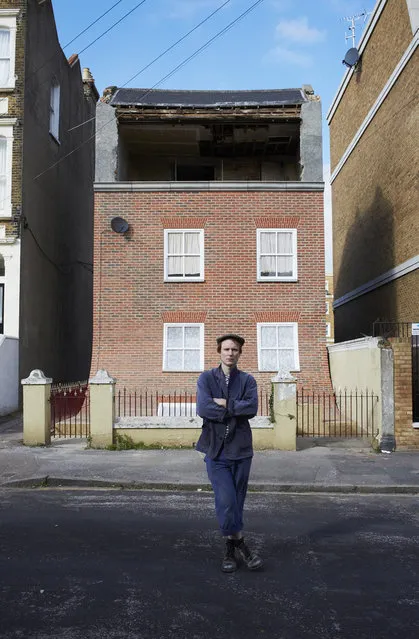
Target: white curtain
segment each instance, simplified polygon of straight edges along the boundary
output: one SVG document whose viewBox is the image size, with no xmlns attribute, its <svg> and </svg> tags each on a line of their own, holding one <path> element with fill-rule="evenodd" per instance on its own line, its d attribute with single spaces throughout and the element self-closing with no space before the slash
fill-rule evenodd
<svg viewBox="0 0 419 639">
<path fill-rule="evenodd" d="M 4 210 L 6 205 L 7 189 L 7 141 L 5 137 L 0 137 L 0 211 Z"/>
<path fill-rule="evenodd" d="M 260 235 L 260 275 L 267 277 L 272 277 L 276 276 L 276 258 L 275 256 L 277 251 L 276 244 L 276 232 L 262 232 Z"/>
<path fill-rule="evenodd" d="M 277 254 L 276 243 L 276 232 L 261 232 L 260 235 L 260 242 L 261 254 Z"/>
<path fill-rule="evenodd" d="M 295 366 L 294 345 L 294 330 L 293 326 L 275 325 L 277 326 L 262 326 L 260 335 L 261 361 L 261 370 L 266 371 L 278 371 L 279 369 L 294 370 Z"/>
<path fill-rule="evenodd" d="M 168 277 L 183 277 L 183 233 L 168 233 Z"/>
<path fill-rule="evenodd" d="M 200 326 L 167 326 L 166 365 L 167 370 L 175 370 L 196 371 L 200 370 Z"/>
<path fill-rule="evenodd" d="M 0 86 L 4 87 L 8 85 L 10 73 L 10 31 L 7 29 L 0 29 Z"/>
<path fill-rule="evenodd" d="M 185 256 L 185 276 L 190 277 L 198 277 L 200 274 L 200 234 L 195 232 L 195 233 L 188 232 L 184 234 Z"/>
</svg>

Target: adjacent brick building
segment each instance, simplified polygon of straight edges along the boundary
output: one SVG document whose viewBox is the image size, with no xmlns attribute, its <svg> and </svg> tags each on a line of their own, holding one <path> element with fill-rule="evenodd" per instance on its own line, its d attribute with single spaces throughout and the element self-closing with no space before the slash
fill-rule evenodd
<svg viewBox="0 0 419 639">
<path fill-rule="evenodd" d="M 290 369 L 304 386 L 311 388 L 330 388 L 326 351 L 324 299 L 324 237 L 320 102 L 309 88 L 265 91 L 161 91 L 142 89 L 109 89 L 97 108 L 96 181 L 95 185 L 94 328 L 92 371 L 105 367 L 121 385 L 158 390 L 193 390 L 199 371 L 217 364 L 216 337 L 226 332 L 239 332 L 246 340 L 241 366 L 266 386 L 278 369 Z"/>
<path fill-rule="evenodd" d="M 332 197 L 333 209 L 333 244 L 335 291 L 335 340 L 341 341 L 371 334 L 373 322 L 378 319 L 399 322 L 419 322 L 419 227 L 417 183 L 419 160 L 419 102 L 418 98 L 419 54 L 417 46 L 419 38 L 419 0 L 378 0 L 359 45 L 360 61 L 355 67 L 347 71 L 327 116 L 330 128 Z"/>
<path fill-rule="evenodd" d="M 0 0 L 0 333 L 19 340 L 20 377 L 26 377 L 33 368 L 40 368 L 57 381 L 86 378 L 90 368 L 92 329 L 92 261 L 94 146 L 93 140 L 95 111 L 98 94 L 88 69 L 82 74 L 78 57 L 74 55 L 68 60 L 58 42 L 51 0 Z M 72 129 L 87 121 L 91 121 L 84 126 Z"/>
</svg>

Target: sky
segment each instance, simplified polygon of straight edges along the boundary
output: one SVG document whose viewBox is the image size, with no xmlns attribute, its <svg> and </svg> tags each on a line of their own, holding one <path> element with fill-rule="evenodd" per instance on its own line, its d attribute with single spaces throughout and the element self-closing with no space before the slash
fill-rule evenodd
<svg viewBox="0 0 419 639">
<path fill-rule="evenodd" d="M 253 4 L 257 0 L 231 0 L 209 20 L 174 49 L 131 81 L 140 70 L 224 3 L 227 0 L 146 0 L 138 7 L 140 0 L 63 0 L 52 0 L 60 43 L 68 57 L 73 53 L 80 53 L 81 67 L 90 67 L 100 94 L 107 86 L 152 87 L 172 89 L 264 89 L 300 87 L 309 83 L 321 98 L 323 113 L 323 155 L 325 180 L 326 272 L 332 271 L 331 230 L 331 202 L 328 178 L 330 172 L 328 127 L 326 121 L 326 114 L 345 72 L 342 60 L 353 41 L 345 39 L 349 25 L 345 17 L 372 11 L 375 0 L 262 0 L 258 6 L 202 52 L 171 76 L 160 83 L 170 72 Z M 111 11 L 78 39 L 66 46 L 80 32 L 116 3 Z M 365 29 L 366 23 L 363 18 L 356 22 L 356 43 Z M 95 43 L 92 42 L 130 11 L 129 15 Z"/>
</svg>

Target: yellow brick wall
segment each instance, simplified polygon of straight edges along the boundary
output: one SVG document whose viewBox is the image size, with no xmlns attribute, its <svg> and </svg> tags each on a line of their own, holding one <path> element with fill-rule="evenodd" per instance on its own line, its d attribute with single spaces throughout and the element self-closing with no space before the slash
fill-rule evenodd
<svg viewBox="0 0 419 639">
<path fill-rule="evenodd" d="M 399 449 L 419 449 L 419 430 L 412 427 L 412 350 L 410 338 L 406 339 L 398 338 L 391 338 L 390 341 L 392 345 L 394 356 L 394 394 L 395 404 L 395 429 L 396 447 Z"/>
<path fill-rule="evenodd" d="M 331 151 L 331 167 L 333 171 L 339 160 L 365 118 L 412 39 L 412 31 L 407 7 L 406 0 L 388 0 L 363 53 L 361 63 L 352 77 L 330 125 Z"/>
</svg>

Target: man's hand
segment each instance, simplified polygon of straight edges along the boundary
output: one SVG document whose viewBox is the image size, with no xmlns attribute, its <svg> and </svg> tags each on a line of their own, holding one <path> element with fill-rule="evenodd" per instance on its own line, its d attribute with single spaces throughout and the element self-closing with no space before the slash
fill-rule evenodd
<svg viewBox="0 0 419 639">
<path fill-rule="evenodd" d="M 226 408 L 227 402 L 226 404 L 226 399 L 220 398 L 213 398 L 213 401 L 218 405 L 222 407 Z"/>
</svg>

